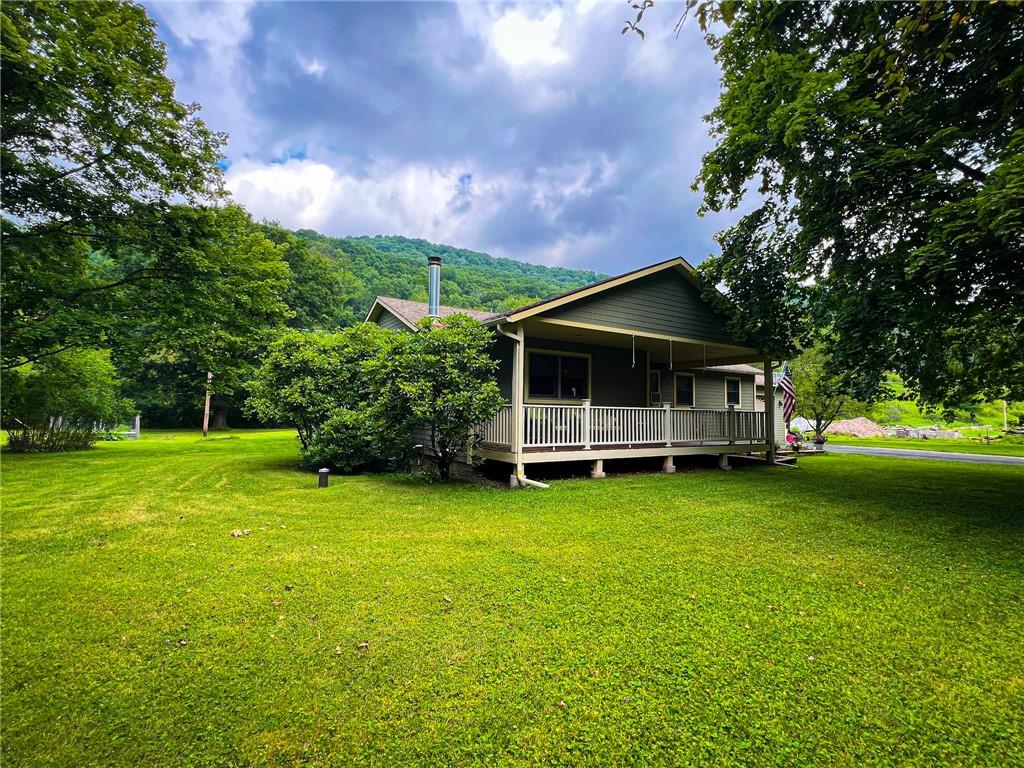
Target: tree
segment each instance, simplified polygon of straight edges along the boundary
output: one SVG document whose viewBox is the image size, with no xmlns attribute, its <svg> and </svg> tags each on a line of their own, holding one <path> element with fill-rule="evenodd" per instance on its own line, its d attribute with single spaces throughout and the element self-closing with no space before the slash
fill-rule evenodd
<svg viewBox="0 0 1024 768">
<path fill-rule="evenodd" d="M 107 352 L 96 350 L 76 350 L 54 355 L 4 375 L 0 418 L 9 435 L 8 450 L 21 452 L 80 450 L 91 446 L 97 438 L 96 425 L 114 426 L 129 415 L 131 403 L 119 396 L 116 372 Z"/>
<path fill-rule="evenodd" d="M 791 363 L 791 369 L 798 411 L 812 423 L 816 440 L 821 440 L 826 430 L 834 420 L 844 415 L 850 415 L 861 406 L 850 397 L 841 376 L 824 351 L 821 345 L 804 349 Z"/>
<path fill-rule="evenodd" d="M 305 467 L 312 468 L 327 467 L 347 472 L 371 468 L 385 468 L 401 458 L 408 447 L 409 433 L 381 429 L 371 414 L 374 394 L 370 362 L 379 357 L 388 357 L 395 333 L 374 324 L 361 324 L 336 333 L 287 331 L 273 342 L 249 385 L 248 409 L 265 423 L 288 424 L 296 428 Z"/>
<path fill-rule="evenodd" d="M 292 314 L 288 322 L 289 327 L 310 330 L 332 330 L 353 325 L 361 319 L 346 302 L 363 292 L 364 287 L 354 275 L 343 268 L 339 263 L 313 248 L 310 239 L 300 237 L 274 223 L 266 223 L 261 228 L 265 236 L 280 247 L 282 258 L 289 267 L 290 279 L 283 298 Z"/>
<path fill-rule="evenodd" d="M 177 198 L 193 203 L 221 194 L 221 174 L 216 164 L 225 136 L 211 131 L 195 116 L 199 105 L 183 105 L 174 98 L 174 83 L 166 75 L 166 51 L 155 35 L 155 26 L 140 6 L 126 2 L 78 2 L 70 3 L 11 3 L 0 11 L 2 26 L 2 179 L 5 210 L 26 226 L 15 237 L 39 237 L 51 232 L 78 233 L 91 238 L 116 234 L 116 225 L 149 208 L 165 206 Z"/>
<path fill-rule="evenodd" d="M 443 481 L 450 479 L 451 464 L 476 442 L 478 428 L 499 411 L 504 402 L 495 379 L 497 364 L 488 354 L 494 334 L 475 320 L 464 315 L 446 316 L 443 324 L 433 325 L 425 318 L 417 333 L 398 334 L 390 350 L 372 360 L 371 368 L 375 389 L 375 414 L 389 432 L 397 434 L 424 434 L 427 447 Z"/>
<path fill-rule="evenodd" d="M 223 193 L 217 162 L 224 137 L 209 130 L 195 115 L 199 107 L 176 102 L 173 82 L 166 77 L 166 54 L 142 8 L 131 3 L 20 3 L 3 6 L 2 107 L 3 253 L 3 370 L 10 370 L 69 348 L 116 347 L 133 338 L 193 336 L 207 341 L 227 325 L 233 331 L 285 311 L 279 299 L 288 270 L 239 207 L 211 207 Z"/>
<path fill-rule="evenodd" d="M 849 390 L 864 400 L 878 395 L 886 371 L 895 369 L 925 402 L 959 402 L 974 396 L 1024 398 L 1024 192 L 1024 14 L 1010 4 L 876 3 L 703 4 L 732 26 L 706 34 L 724 74 L 720 102 L 708 119 L 718 144 L 705 157 L 697 182 L 704 192 L 703 212 L 735 208 L 757 188 L 758 206 L 722 236 L 723 253 L 705 264 L 712 283 L 724 282 L 731 295 L 739 298 L 750 283 L 773 287 L 772 315 L 790 319 L 797 308 L 806 308 L 807 324 L 828 335 L 827 353 Z M 737 313 L 737 325 L 772 351 L 785 352 L 809 327 L 750 328 Z"/>
</svg>

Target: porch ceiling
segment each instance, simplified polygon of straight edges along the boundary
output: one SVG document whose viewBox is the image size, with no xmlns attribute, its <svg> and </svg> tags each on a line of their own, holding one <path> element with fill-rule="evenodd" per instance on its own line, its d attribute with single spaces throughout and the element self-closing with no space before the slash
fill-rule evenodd
<svg viewBox="0 0 1024 768">
<path fill-rule="evenodd" d="M 542 318 L 532 318 L 523 322 L 526 337 L 537 337 L 584 344 L 623 348 L 631 348 L 635 340 L 636 349 L 646 351 L 652 363 L 668 363 L 670 358 L 669 346 L 671 340 L 671 360 L 674 367 L 697 367 L 745 363 L 758 363 L 764 360 L 763 354 L 751 348 L 725 344 L 703 343 L 698 340 L 665 336 L 625 329 L 612 329 L 588 327 Z"/>
</svg>

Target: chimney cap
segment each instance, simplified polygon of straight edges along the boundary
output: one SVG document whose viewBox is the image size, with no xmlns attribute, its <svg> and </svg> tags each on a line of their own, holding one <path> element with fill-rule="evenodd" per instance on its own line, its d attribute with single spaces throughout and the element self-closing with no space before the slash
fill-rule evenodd
<svg viewBox="0 0 1024 768">
<path fill-rule="evenodd" d="M 428 264 L 433 265 L 435 264 L 440 265 L 442 262 L 442 257 L 435 255 L 428 255 Z"/>
</svg>

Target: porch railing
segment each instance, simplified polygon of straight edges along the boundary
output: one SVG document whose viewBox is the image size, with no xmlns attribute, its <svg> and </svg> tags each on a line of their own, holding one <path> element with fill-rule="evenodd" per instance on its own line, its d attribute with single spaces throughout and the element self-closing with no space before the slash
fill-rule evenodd
<svg viewBox="0 0 1024 768">
<path fill-rule="evenodd" d="M 669 407 L 627 407 L 593 406 L 586 403 L 582 405 L 524 404 L 523 443 L 524 448 L 546 448 L 577 447 L 586 449 L 597 446 L 638 446 L 715 443 L 759 443 L 765 441 L 765 415 L 761 412 L 735 410 L 734 406 L 726 410 L 675 408 Z M 512 406 L 507 404 L 493 419 L 482 428 L 481 436 L 484 443 L 510 445 L 512 441 Z"/>
<path fill-rule="evenodd" d="M 489 421 L 482 426 L 480 435 L 482 442 L 502 445 L 510 445 L 512 440 L 512 406 L 507 404 Z"/>
</svg>

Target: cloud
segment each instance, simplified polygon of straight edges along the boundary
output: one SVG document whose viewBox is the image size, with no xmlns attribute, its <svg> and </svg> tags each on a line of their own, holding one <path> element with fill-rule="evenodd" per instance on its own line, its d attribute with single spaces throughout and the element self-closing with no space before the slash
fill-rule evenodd
<svg viewBox="0 0 1024 768">
<path fill-rule="evenodd" d="M 150 6 L 168 50 L 180 98 L 202 102 L 204 119 L 215 129 L 229 131 L 227 187 L 257 216 L 333 234 L 406 234 L 521 259 L 617 272 L 679 254 L 697 262 L 714 248 L 713 233 L 735 219 L 735 213 L 701 221 L 696 216 L 699 200 L 689 187 L 710 144 L 702 117 L 715 105 L 719 72 L 695 25 L 687 26 L 678 40 L 674 36 L 675 9 L 655 5 L 646 16 L 647 39 L 619 34 L 629 9 L 620 3 L 565 4 L 297 3 Z"/>
<path fill-rule="evenodd" d="M 537 64 L 548 66 L 562 62 L 567 58 L 567 54 L 557 43 L 562 20 L 562 10 L 552 9 L 541 17 L 532 19 L 517 10 L 507 12 L 494 22 L 492 29 L 493 45 L 498 56 L 513 69 L 519 69 Z"/>
</svg>

